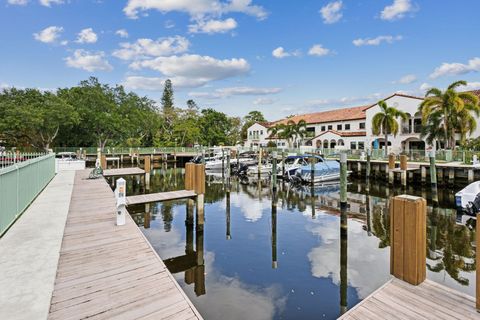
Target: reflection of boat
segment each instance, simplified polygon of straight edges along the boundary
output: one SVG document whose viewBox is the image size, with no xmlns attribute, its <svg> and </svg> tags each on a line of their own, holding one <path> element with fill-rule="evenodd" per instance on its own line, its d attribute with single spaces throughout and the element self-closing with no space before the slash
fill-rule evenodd
<svg viewBox="0 0 480 320">
<path fill-rule="evenodd" d="M 305 182 L 310 182 L 313 174 L 314 183 L 321 183 L 331 181 L 339 180 L 340 176 L 340 166 L 339 162 L 332 160 L 326 160 L 322 157 L 317 155 L 310 155 L 309 158 L 313 158 L 315 162 L 313 170 L 312 169 L 311 164 L 304 165 L 296 170 L 295 174 L 299 177 Z"/>
<path fill-rule="evenodd" d="M 480 212 L 480 181 L 477 181 L 470 184 L 466 187 L 460 191 L 455 194 L 455 202 L 457 209 L 458 213 L 466 213 L 467 215 L 476 216 L 477 213 Z"/>
</svg>

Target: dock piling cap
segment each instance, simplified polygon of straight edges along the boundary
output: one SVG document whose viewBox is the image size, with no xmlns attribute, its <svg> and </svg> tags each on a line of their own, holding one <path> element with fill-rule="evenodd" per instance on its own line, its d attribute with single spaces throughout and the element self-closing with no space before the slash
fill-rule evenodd
<svg viewBox="0 0 480 320">
<path fill-rule="evenodd" d="M 403 195 L 396 196 L 396 198 L 400 198 L 405 200 L 414 202 L 419 200 L 423 198 L 422 197 L 414 196 L 405 194 Z"/>
</svg>

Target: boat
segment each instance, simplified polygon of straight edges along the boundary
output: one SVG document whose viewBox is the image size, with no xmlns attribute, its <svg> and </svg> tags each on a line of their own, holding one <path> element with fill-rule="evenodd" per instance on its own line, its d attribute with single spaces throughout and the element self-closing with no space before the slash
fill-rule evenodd
<svg viewBox="0 0 480 320">
<path fill-rule="evenodd" d="M 340 162 L 333 160 L 326 160 L 322 157 L 317 155 L 309 155 L 309 158 L 314 158 L 315 163 L 313 173 L 312 170 L 311 164 L 304 165 L 297 169 L 295 173 L 296 177 L 300 178 L 304 182 L 311 182 L 312 173 L 314 176 L 314 183 L 321 183 L 338 180 L 340 179 Z"/>
<path fill-rule="evenodd" d="M 470 184 L 466 187 L 455 194 L 455 203 L 457 208 L 457 212 L 462 214 L 466 214 L 470 216 L 476 216 L 477 213 L 480 212 L 480 181 L 477 181 Z"/>
<path fill-rule="evenodd" d="M 282 176 L 284 170 L 286 176 L 293 176 L 295 173 L 300 167 L 308 165 L 308 155 L 302 155 L 298 156 L 288 156 L 282 161 L 278 164 L 277 175 Z M 283 168 L 285 167 L 285 171 Z"/>
<path fill-rule="evenodd" d="M 260 174 L 263 175 L 271 175 L 272 173 L 273 167 L 271 163 L 265 163 L 267 164 L 262 164 L 260 167 Z M 249 166 L 247 170 L 247 175 L 258 175 L 259 173 L 259 166 L 257 165 L 252 165 L 254 166 Z"/>
</svg>

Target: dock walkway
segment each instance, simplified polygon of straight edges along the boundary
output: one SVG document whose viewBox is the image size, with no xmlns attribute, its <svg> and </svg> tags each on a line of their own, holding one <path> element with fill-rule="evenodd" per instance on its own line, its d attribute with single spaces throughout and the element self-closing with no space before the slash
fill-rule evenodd
<svg viewBox="0 0 480 320">
<path fill-rule="evenodd" d="M 369 319 L 373 320 L 396 319 L 441 319 L 445 320 L 452 319 L 480 319 L 480 315 L 476 310 L 474 298 L 429 280 L 427 280 L 418 286 L 414 286 L 395 278 L 393 278 L 338 319 L 344 320 L 351 319 Z"/>
<path fill-rule="evenodd" d="M 194 198 L 198 195 L 194 191 L 188 190 L 180 190 L 176 191 L 146 194 L 131 196 L 127 196 L 126 201 L 127 206 L 132 205 L 148 203 L 183 199 Z"/>
<path fill-rule="evenodd" d="M 129 215 L 124 226 L 115 226 L 115 199 L 112 191 L 104 179 L 87 180 L 89 170 L 76 172 L 70 207 L 65 228 L 49 315 L 50 319 L 203 319 Z"/>
<path fill-rule="evenodd" d="M 111 169 L 107 169 L 103 171 L 103 176 L 106 177 L 122 176 L 135 175 L 142 175 L 146 172 L 142 169 L 137 167 L 133 167 L 131 168 L 127 168 Z"/>
</svg>

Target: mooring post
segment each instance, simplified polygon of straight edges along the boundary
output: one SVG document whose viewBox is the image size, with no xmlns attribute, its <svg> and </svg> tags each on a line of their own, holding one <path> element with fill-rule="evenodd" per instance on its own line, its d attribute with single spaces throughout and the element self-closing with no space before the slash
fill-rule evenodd
<svg viewBox="0 0 480 320">
<path fill-rule="evenodd" d="M 395 154 L 391 153 L 388 157 L 388 161 L 387 176 L 389 184 L 393 184 L 394 182 L 394 174 L 393 170 L 395 169 Z"/>
<path fill-rule="evenodd" d="M 116 188 L 115 192 L 116 198 L 116 214 L 116 225 L 118 226 L 125 225 L 126 221 L 126 183 L 125 179 L 121 178 L 116 180 Z"/>
<path fill-rule="evenodd" d="M 315 171 L 315 161 L 314 163 L 315 158 L 312 156 L 310 159 L 310 182 L 312 189 L 314 185 Z"/>
<path fill-rule="evenodd" d="M 195 164 L 194 189 L 196 194 L 197 194 L 196 198 L 197 216 L 197 224 L 203 226 L 204 222 L 204 204 L 205 182 L 205 165 L 201 164 Z"/>
<path fill-rule="evenodd" d="M 285 174 L 285 152 L 283 149 L 281 155 L 282 153 L 282 178 L 284 178 Z"/>
<path fill-rule="evenodd" d="M 455 168 L 453 167 L 449 169 L 449 172 L 448 185 L 454 185 L 455 177 Z"/>
<path fill-rule="evenodd" d="M 407 155 L 400 155 L 400 160 L 401 178 L 401 183 L 404 188 L 407 186 L 407 172 L 408 166 L 407 159 Z"/>
<path fill-rule="evenodd" d="M 371 170 L 371 150 L 369 149 L 367 149 L 366 162 L 366 190 L 369 191 L 370 180 Z"/>
<path fill-rule="evenodd" d="M 259 147 L 258 164 L 258 178 L 260 179 L 261 174 L 262 158 L 262 149 L 260 145 Z"/>
<path fill-rule="evenodd" d="M 188 190 L 195 190 L 194 180 L 195 178 L 195 164 L 191 162 L 189 162 L 185 164 L 185 189 Z M 187 223 L 191 222 L 193 225 L 193 215 L 194 209 L 193 211 L 195 201 L 191 198 L 187 200 Z"/>
<path fill-rule="evenodd" d="M 348 286 L 347 271 L 347 265 L 348 257 L 347 259 L 348 243 L 348 228 L 347 205 L 347 154 L 343 151 L 340 155 L 340 208 L 341 212 L 340 217 L 340 283 L 340 314 L 345 314 L 348 305 L 347 300 L 347 290 Z"/>
<path fill-rule="evenodd" d="M 275 151 L 273 152 L 272 153 L 272 190 L 275 191 L 277 190 L 277 152 Z"/>
<path fill-rule="evenodd" d="M 106 156 L 107 155 L 103 154 L 101 156 L 101 167 L 103 170 L 107 169 L 107 163 Z"/>
<path fill-rule="evenodd" d="M 225 154 L 223 146 L 222 148 L 222 178 L 224 178 L 225 174 Z"/>
<path fill-rule="evenodd" d="M 227 149 L 227 157 L 226 161 L 227 169 L 226 167 L 227 177 L 227 184 L 230 184 L 231 168 L 230 162 L 231 154 L 231 150 L 229 149 Z"/>
<path fill-rule="evenodd" d="M 146 190 L 149 190 L 150 188 L 150 182 L 151 164 L 151 157 L 147 155 L 144 157 L 144 161 L 145 179 L 145 186 Z"/>
<path fill-rule="evenodd" d="M 390 254 L 390 272 L 394 276 L 413 285 L 417 285 L 423 282 L 426 278 L 426 200 L 422 198 L 408 195 L 403 195 L 392 198 L 390 209 L 390 237 L 391 241 Z"/>
<path fill-rule="evenodd" d="M 437 182 L 437 178 L 435 160 L 435 153 L 431 152 L 429 157 L 430 163 L 430 174 L 432 193 L 432 201 L 434 204 L 438 204 L 438 199 Z"/>
<path fill-rule="evenodd" d="M 151 217 L 150 212 L 150 203 L 145 203 L 144 223 L 143 225 L 145 230 L 150 228 Z"/>
<path fill-rule="evenodd" d="M 471 183 L 474 181 L 474 171 L 473 169 L 469 169 L 467 170 L 468 182 Z"/>
<path fill-rule="evenodd" d="M 240 151 L 237 147 L 236 153 L 236 157 L 237 171 L 240 169 L 240 162 L 239 157 Z"/>
</svg>

